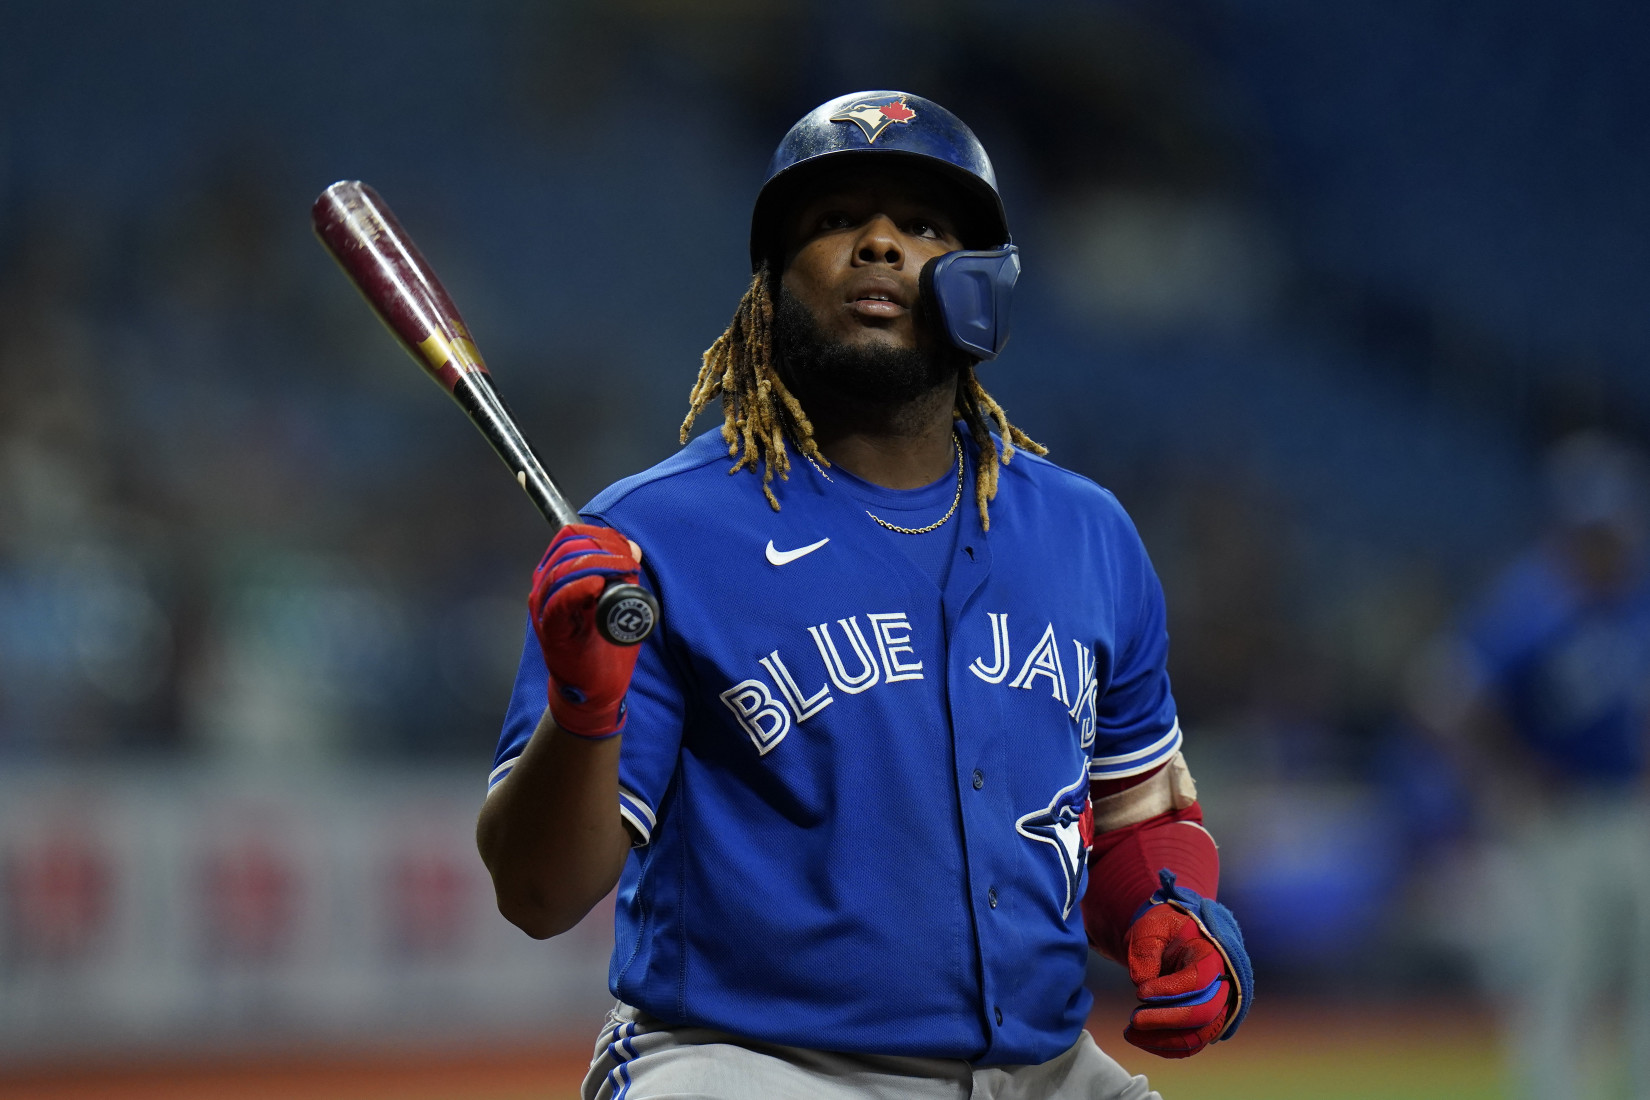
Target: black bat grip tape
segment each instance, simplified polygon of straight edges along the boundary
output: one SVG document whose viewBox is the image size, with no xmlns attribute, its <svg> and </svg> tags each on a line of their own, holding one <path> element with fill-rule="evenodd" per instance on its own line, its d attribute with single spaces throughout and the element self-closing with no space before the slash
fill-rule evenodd
<svg viewBox="0 0 1650 1100">
<path fill-rule="evenodd" d="M 459 376 L 451 394 L 508 467 L 517 472 L 519 483 L 554 529 L 582 521 L 539 461 L 486 374 L 477 372 Z M 599 598 L 594 612 L 598 631 L 610 643 L 626 646 L 638 645 L 653 631 L 661 616 L 655 596 L 635 583 L 610 584 Z"/>
<path fill-rule="evenodd" d="M 640 644 L 653 630 L 659 619 L 658 603 L 653 595 L 639 585 L 627 583 L 610 584 L 598 599 L 595 609 L 595 620 L 598 631 L 606 640 L 617 645 L 630 646 Z"/>
</svg>

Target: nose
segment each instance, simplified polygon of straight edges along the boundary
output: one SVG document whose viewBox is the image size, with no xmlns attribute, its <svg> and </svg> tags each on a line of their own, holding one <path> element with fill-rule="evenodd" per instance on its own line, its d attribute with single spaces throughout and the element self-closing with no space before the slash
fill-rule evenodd
<svg viewBox="0 0 1650 1100">
<path fill-rule="evenodd" d="M 861 264 L 883 263 L 896 267 L 902 264 L 904 253 L 897 231 L 891 219 L 885 215 L 878 214 L 866 222 L 862 228 L 856 245 L 855 258 Z"/>
</svg>

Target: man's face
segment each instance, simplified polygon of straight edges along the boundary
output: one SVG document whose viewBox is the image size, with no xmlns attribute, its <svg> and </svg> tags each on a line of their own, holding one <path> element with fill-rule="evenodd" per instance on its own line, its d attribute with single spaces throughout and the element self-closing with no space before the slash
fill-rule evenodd
<svg viewBox="0 0 1650 1100">
<path fill-rule="evenodd" d="M 928 260 L 962 247 L 958 226 L 934 197 L 943 193 L 932 178 L 909 170 L 863 168 L 828 177 L 798 206 L 788 224 L 782 288 L 811 315 L 819 338 L 855 351 L 912 351 L 929 347 L 934 339 L 918 321 L 918 275 Z"/>
</svg>

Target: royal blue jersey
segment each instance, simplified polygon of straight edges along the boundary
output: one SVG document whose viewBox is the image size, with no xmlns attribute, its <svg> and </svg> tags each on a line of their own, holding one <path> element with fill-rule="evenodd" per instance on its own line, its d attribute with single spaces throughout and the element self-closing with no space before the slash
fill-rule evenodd
<svg viewBox="0 0 1650 1100">
<path fill-rule="evenodd" d="M 974 506 L 973 447 L 944 590 L 870 519 L 857 498 L 801 460 L 773 487 L 783 509 L 772 511 L 749 472 L 735 474 L 719 431 L 707 432 L 670 459 L 601 493 L 583 512 L 642 546 L 644 582 L 660 597 L 664 623 L 643 645 L 630 691 L 620 761 L 621 813 L 637 838 L 620 882 L 610 979 L 614 995 L 668 1022 L 707 1026 L 770 1041 L 821 1049 L 956 1058 L 987 1064 L 1043 1062 L 1071 1046 L 1092 1004 L 1083 982 L 1088 952 L 1078 903 L 1086 881 L 1085 806 L 1089 779 L 1137 774 L 1165 762 L 1181 741 L 1165 666 L 1167 645 L 1162 592 L 1137 533 L 1115 497 L 1092 482 L 1022 450 L 1003 470 L 987 533 Z M 523 749 L 546 705 L 545 665 L 530 632 L 491 780 L 499 781 Z"/>
<path fill-rule="evenodd" d="M 1524 555 L 1503 573 L 1468 623 L 1466 638 L 1480 664 L 1480 674 L 1519 737 L 1543 763 L 1549 776 L 1596 786 L 1625 786 L 1641 782 L 1646 768 L 1645 730 L 1650 727 L 1650 586 L 1642 581 L 1614 595 L 1589 597 L 1547 548 L 1542 548 Z"/>
</svg>

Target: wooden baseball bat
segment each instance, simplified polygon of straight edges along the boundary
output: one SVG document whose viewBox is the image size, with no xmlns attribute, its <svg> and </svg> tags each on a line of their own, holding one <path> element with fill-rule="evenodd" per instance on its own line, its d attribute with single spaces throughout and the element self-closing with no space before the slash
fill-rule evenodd
<svg viewBox="0 0 1650 1100">
<path fill-rule="evenodd" d="M 314 228 L 322 243 L 389 330 L 431 378 L 450 395 L 514 474 L 522 488 L 555 529 L 581 520 L 544 467 L 502 401 L 454 303 L 413 242 L 380 196 L 364 182 L 347 180 L 334 183 L 321 193 L 311 210 Z M 655 597 L 639 585 L 615 582 L 606 587 L 596 606 L 596 626 L 605 639 L 620 645 L 638 645 L 658 623 L 659 611 Z"/>
</svg>

